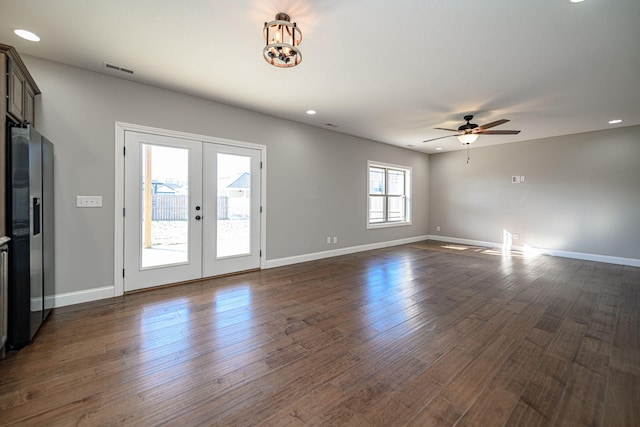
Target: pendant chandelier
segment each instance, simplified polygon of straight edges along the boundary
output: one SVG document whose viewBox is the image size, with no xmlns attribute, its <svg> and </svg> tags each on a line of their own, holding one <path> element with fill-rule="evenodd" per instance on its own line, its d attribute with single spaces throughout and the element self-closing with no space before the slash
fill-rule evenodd
<svg viewBox="0 0 640 427">
<path fill-rule="evenodd" d="M 300 30 L 295 23 L 291 23 L 289 15 L 285 13 L 279 13 L 275 16 L 275 20 L 270 22 L 265 22 L 263 32 L 266 44 L 263 50 L 263 56 L 266 61 L 272 65 L 282 68 L 294 67 L 300 63 L 302 59 L 302 55 L 298 46 L 303 38 Z"/>
</svg>

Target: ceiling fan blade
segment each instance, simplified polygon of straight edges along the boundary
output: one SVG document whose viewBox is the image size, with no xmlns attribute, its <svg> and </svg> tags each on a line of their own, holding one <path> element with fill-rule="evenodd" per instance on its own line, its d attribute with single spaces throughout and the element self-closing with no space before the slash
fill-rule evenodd
<svg viewBox="0 0 640 427">
<path fill-rule="evenodd" d="M 423 143 L 428 142 L 434 141 L 437 140 L 454 136 L 458 136 L 456 135 L 446 135 L 441 137 L 430 139 L 422 141 Z"/>
<path fill-rule="evenodd" d="M 433 129 L 442 130 L 454 132 L 458 132 L 458 130 L 445 128 L 444 128 L 437 127 Z"/>
<path fill-rule="evenodd" d="M 522 131 L 518 130 L 495 130 L 493 131 L 482 131 L 478 132 L 479 134 L 492 135 L 513 135 L 518 134 Z"/>
<path fill-rule="evenodd" d="M 511 120 L 506 119 L 502 119 L 483 125 L 479 126 L 480 129 L 488 129 L 508 122 Z"/>
</svg>

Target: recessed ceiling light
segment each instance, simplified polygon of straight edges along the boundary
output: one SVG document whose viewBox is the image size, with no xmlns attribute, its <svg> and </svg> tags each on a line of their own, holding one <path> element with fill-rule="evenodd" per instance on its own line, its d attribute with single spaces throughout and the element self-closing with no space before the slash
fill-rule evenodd
<svg viewBox="0 0 640 427">
<path fill-rule="evenodd" d="M 35 34 L 34 33 L 27 30 L 21 29 L 17 29 L 13 31 L 16 35 L 24 39 L 31 41 L 36 42 L 40 41 L 40 37 Z"/>
<path fill-rule="evenodd" d="M 306 114 L 310 115 L 314 115 L 317 114 L 317 111 L 312 109 L 309 110 L 308 111 L 307 109 Z"/>
<path fill-rule="evenodd" d="M 617 124 L 622 122 L 624 120 L 620 119 L 614 119 L 607 122 L 610 124 Z"/>
<path fill-rule="evenodd" d="M 436 150 L 439 151 L 443 150 L 443 147 L 436 147 Z"/>
<path fill-rule="evenodd" d="M 570 0 L 571 3 L 579 3 L 585 1 L 583 0 Z"/>
</svg>

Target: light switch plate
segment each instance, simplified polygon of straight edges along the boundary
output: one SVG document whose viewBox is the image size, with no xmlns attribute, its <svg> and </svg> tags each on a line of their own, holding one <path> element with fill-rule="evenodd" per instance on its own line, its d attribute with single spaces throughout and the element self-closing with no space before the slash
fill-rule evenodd
<svg viewBox="0 0 640 427">
<path fill-rule="evenodd" d="M 76 206 L 82 208 L 102 208 L 102 196 L 77 196 L 77 202 Z"/>
</svg>

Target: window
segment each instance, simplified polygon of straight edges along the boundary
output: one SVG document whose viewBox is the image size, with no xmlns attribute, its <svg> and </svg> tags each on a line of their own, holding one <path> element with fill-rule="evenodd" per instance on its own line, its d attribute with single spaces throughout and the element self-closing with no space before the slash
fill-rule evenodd
<svg viewBox="0 0 640 427">
<path fill-rule="evenodd" d="M 411 168 L 407 167 L 368 161 L 368 218 L 367 222 L 368 228 L 410 224 L 411 200 L 410 193 L 411 175 Z"/>
</svg>

